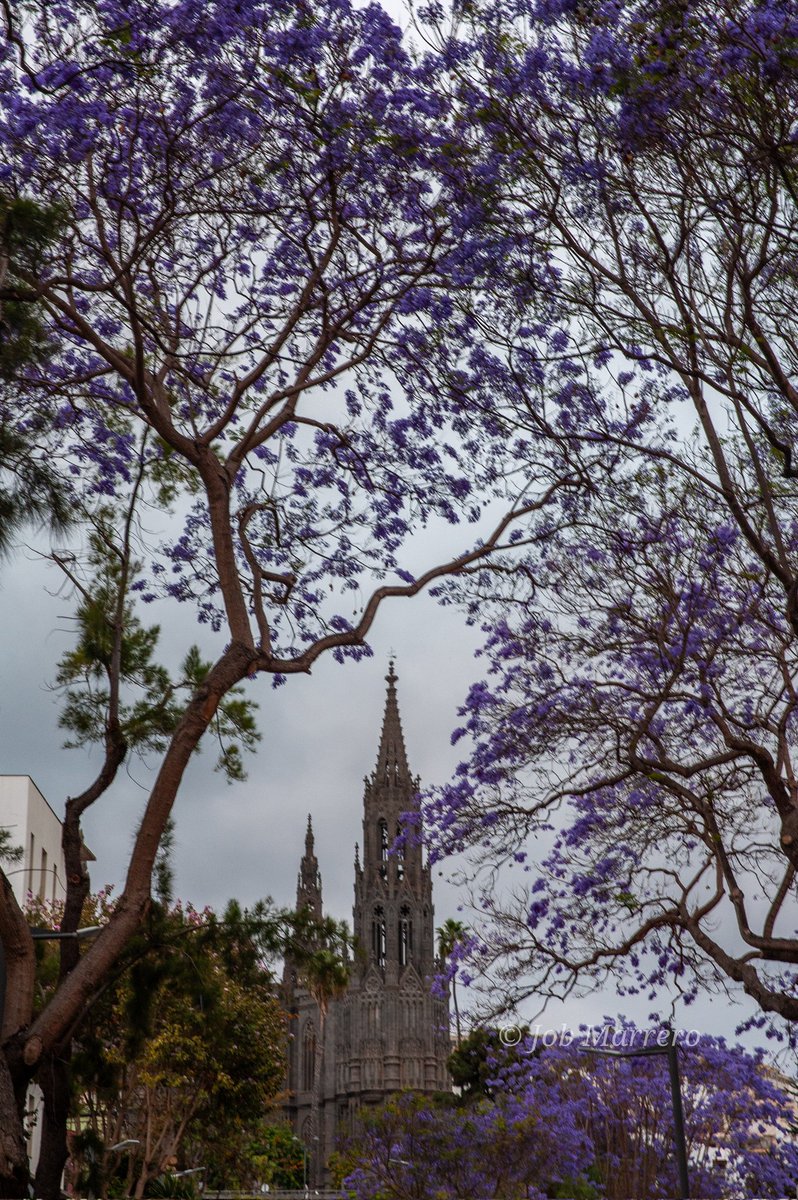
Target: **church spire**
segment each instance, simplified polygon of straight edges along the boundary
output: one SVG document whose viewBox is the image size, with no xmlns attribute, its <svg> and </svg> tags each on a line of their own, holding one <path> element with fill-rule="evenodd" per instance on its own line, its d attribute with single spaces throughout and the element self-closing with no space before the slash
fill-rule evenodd
<svg viewBox="0 0 798 1200">
<path fill-rule="evenodd" d="M 296 908 L 298 912 L 304 908 L 308 908 L 319 921 L 322 917 L 321 878 L 317 859 L 315 855 L 314 838 L 311 815 L 309 813 L 305 841 L 305 852 L 301 860 L 297 883 L 297 901 Z"/>
<path fill-rule="evenodd" d="M 373 781 L 378 787 L 382 785 L 406 787 L 412 782 L 408 766 L 396 694 L 396 686 L 397 676 L 394 669 L 394 662 L 392 658 L 389 662 L 389 674 L 385 677 L 388 685 L 383 723 L 375 773 Z"/>
<path fill-rule="evenodd" d="M 379 678 L 373 679 L 371 739 L 365 750 L 365 763 L 373 763 L 374 741 L 379 740 L 376 766 L 364 780 L 363 835 L 354 853 L 354 930 L 357 947 L 345 996 L 330 1002 L 326 1037 L 322 1035 L 318 1005 L 305 984 L 299 962 L 286 958 L 284 974 L 287 1005 L 295 1030 L 288 1044 L 287 1108 L 294 1135 L 310 1145 L 307 1129 L 316 1128 L 319 1140 L 313 1159 L 327 1162 L 336 1130 L 347 1136 L 359 1127 L 359 1110 L 404 1089 L 427 1093 L 450 1088 L 446 1062 L 451 1051 L 446 993 L 431 994 L 430 983 L 437 970 L 434 943 L 434 914 L 430 868 L 423 863 L 419 782 L 409 771 L 396 694 L 397 675 L 391 658 L 387 679 L 387 695 L 381 691 Z M 300 873 L 299 905 L 317 897 L 320 912 L 321 890 L 310 821 Z M 409 813 L 416 836 L 403 838 L 404 815 Z"/>
<path fill-rule="evenodd" d="M 408 764 L 397 700 L 395 664 L 391 658 L 386 679 L 387 691 L 375 771 L 365 780 L 363 818 L 362 863 L 356 860 L 355 879 L 354 931 L 363 954 L 364 970 L 377 967 L 386 986 L 397 986 L 406 968 L 412 965 L 419 979 L 432 972 L 434 963 L 433 912 L 430 871 L 424 863 L 420 834 L 419 779 L 411 774 Z"/>
</svg>

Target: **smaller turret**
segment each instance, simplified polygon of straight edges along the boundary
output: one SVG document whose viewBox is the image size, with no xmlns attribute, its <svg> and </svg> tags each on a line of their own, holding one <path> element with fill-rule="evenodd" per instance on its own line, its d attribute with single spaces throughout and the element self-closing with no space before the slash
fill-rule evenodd
<svg viewBox="0 0 798 1200">
<path fill-rule="evenodd" d="M 322 920 L 322 885 L 318 862 L 315 855 L 314 838 L 311 815 L 309 813 L 305 841 L 305 852 L 300 862 L 300 868 L 297 881 L 297 896 L 296 907 L 297 913 L 304 908 L 308 908 L 316 919 Z"/>
</svg>

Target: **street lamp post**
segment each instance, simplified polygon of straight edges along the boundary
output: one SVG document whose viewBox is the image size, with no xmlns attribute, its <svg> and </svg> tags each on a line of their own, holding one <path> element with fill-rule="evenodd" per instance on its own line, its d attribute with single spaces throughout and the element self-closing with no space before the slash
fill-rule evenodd
<svg viewBox="0 0 798 1200">
<path fill-rule="evenodd" d="M 201 1166 L 182 1170 L 173 1174 L 174 1179 L 200 1174 L 206 1171 L 206 1166 Z M 202 1181 L 198 1181 L 198 1189 L 200 1193 L 204 1190 L 204 1185 Z"/>
<path fill-rule="evenodd" d="M 626 1057 L 667 1056 L 668 1060 L 673 1118 L 675 1153 L 680 1181 L 680 1200 L 689 1200 L 689 1178 L 680 1076 L 676 1041 L 674 1030 L 669 1027 L 667 1045 L 647 1046 L 638 1049 L 623 1050 L 587 1046 L 583 1046 L 584 1052 L 607 1057 Z"/>
<path fill-rule="evenodd" d="M 86 1155 L 90 1169 L 90 1178 L 88 1188 L 88 1200 L 96 1200 L 96 1190 L 103 1183 L 105 1160 L 106 1155 L 115 1152 L 119 1152 L 142 1144 L 138 1138 L 127 1138 L 104 1149 L 99 1164 L 99 1172 L 100 1176 L 98 1180 L 98 1162 L 95 1149 L 88 1146 Z"/>
</svg>

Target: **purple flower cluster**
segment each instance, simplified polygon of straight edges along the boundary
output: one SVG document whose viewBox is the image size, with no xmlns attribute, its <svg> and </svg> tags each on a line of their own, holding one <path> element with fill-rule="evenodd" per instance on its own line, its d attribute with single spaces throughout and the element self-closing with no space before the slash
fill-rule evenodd
<svg viewBox="0 0 798 1200">
<path fill-rule="evenodd" d="M 366 1121 L 365 1133 L 354 1145 L 350 1156 L 359 1163 L 344 1185 L 357 1200 L 372 1200 L 381 1195 L 416 1196 L 422 1179 L 426 1192 L 444 1200 L 514 1196 L 572 1195 L 669 1197 L 679 1190 L 673 1143 L 672 1101 L 667 1065 L 663 1057 L 607 1059 L 592 1053 L 590 1031 L 585 1030 L 561 1044 L 541 1048 L 532 1036 L 508 1048 L 495 1038 L 487 1042 L 487 1096 L 452 1106 L 409 1095 L 398 1096 Z M 691 1190 L 704 1198 L 787 1195 L 798 1168 L 798 1153 L 792 1137 L 794 1101 L 785 1083 L 762 1060 L 711 1036 L 685 1039 L 678 1048 Z M 607 1024 L 615 1044 L 657 1043 L 621 1017 Z"/>
<path fill-rule="evenodd" d="M 7 192 L 57 208 L 63 220 L 35 272 L 15 263 L 15 283 L 37 292 L 53 334 L 52 355 L 27 367 L 11 400 L 35 415 L 58 409 L 63 450 L 86 497 L 123 495 L 143 455 L 151 499 L 189 514 L 181 535 L 158 549 L 136 586 L 144 598 L 164 595 L 194 604 L 200 619 L 219 629 L 243 595 L 255 636 L 275 659 L 292 657 L 325 634 L 349 632 L 361 614 L 361 587 L 407 570 L 397 557 L 412 528 L 434 519 L 453 524 L 474 520 L 499 481 L 497 432 L 487 411 L 467 423 L 474 445 L 464 449 L 461 434 L 474 316 L 456 301 L 481 246 L 478 229 L 455 192 L 449 107 L 434 60 L 411 62 L 398 28 L 377 5 L 354 9 L 346 0 L 281 4 L 268 0 L 146 3 L 106 0 L 94 6 L 32 4 L 23 31 L 10 28 L 0 58 L 0 172 Z M 237 577 L 220 585 L 220 563 L 233 561 Z"/>
<path fill-rule="evenodd" d="M 495 578 L 441 587 L 484 631 L 487 672 L 466 697 L 456 735 L 467 748 L 453 782 L 427 799 L 436 857 L 465 849 L 485 887 L 477 900 L 490 915 L 482 964 L 514 999 L 529 992 L 559 995 L 612 976 L 624 987 L 652 996 L 675 983 L 688 1000 L 706 983 L 740 985 L 762 1011 L 797 1021 L 794 875 L 798 862 L 793 756 L 798 660 L 798 533 L 795 458 L 798 409 L 794 331 L 796 245 L 794 150 L 798 112 L 798 17 L 781 0 L 752 0 L 723 12 L 702 0 L 672 6 L 629 0 L 586 6 L 565 0 L 507 0 L 494 6 L 468 6 L 453 30 L 430 8 L 426 31 L 448 63 L 450 94 L 463 130 L 461 163 L 480 216 L 478 346 L 469 359 L 490 389 L 491 420 L 504 428 L 517 485 L 539 501 Z M 522 880 L 504 894 L 496 885 L 497 871 Z"/>
</svg>

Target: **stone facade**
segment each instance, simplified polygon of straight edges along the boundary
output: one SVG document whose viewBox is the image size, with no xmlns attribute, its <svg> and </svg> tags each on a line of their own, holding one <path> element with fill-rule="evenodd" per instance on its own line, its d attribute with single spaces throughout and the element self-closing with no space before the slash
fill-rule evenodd
<svg viewBox="0 0 798 1200">
<path fill-rule="evenodd" d="M 330 1004 L 324 1038 L 318 1145 L 310 1146 L 314 1054 L 320 1030 L 317 1005 L 287 967 L 288 1006 L 293 1018 L 289 1052 L 287 1113 L 297 1135 L 309 1149 L 311 1183 L 320 1183 L 337 1138 L 354 1130 L 360 1108 L 379 1103 L 396 1090 L 438 1091 L 451 1089 L 446 1063 L 450 1049 L 447 999 L 431 996 L 430 981 L 436 970 L 431 876 L 419 844 L 409 845 L 400 853 L 390 853 L 403 814 L 418 810 L 419 781 L 409 771 L 396 696 L 396 676 L 391 662 L 383 723 L 375 771 L 365 780 L 362 863 L 356 846 L 353 914 L 356 951 L 346 995 Z M 321 883 L 310 818 L 298 880 L 297 907 L 307 906 L 319 917 L 322 911 Z"/>
</svg>

